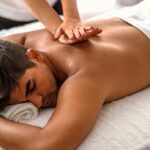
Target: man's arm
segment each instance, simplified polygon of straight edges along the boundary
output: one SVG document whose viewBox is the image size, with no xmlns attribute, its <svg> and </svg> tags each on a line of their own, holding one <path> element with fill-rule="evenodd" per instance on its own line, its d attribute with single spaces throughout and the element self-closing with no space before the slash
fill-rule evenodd
<svg viewBox="0 0 150 150">
<path fill-rule="evenodd" d="M 16 123 L 11 122 L 0 119 L 0 145 L 7 149 L 8 148 L 20 150 L 34 150 L 32 149 L 41 150 L 50 150 L 48 149 L 57 150 L 75 150 L 77 147 L 89 132 L 96 120 L 106 95 L 103 90 L 104 90 L 104 86 L 96 84 L 99 79 L 89 72 L 85 72 L 81 71 L 80 73 L 69 78 L 62 86 L 58 96 L 58 103 L 56 109 L 53 114 L 48 123 L 43 129 L 27 125 L 23 125 Z"/>
<path fill-rule="evenodd" d="M 106 87 L 102 84 L 104 83 L 98 84 L 100 77 L 96 77 L 98 76 L 92 74 L 92 72 L 88 71 L 81 71 L 81 72 L 71 77 L 65 82 L 61 88 L 58 98 L 58 101 L 56 109 L 50 121 L 45 128 L 45 130 L 53 135 L 53 137 L 51 141 L 49 141 L 47 137 L 47 143 L 55 143 L 54 146 L 54 150 L 60 149 L 63 150 L 75 150 L 87 135 L 90 131 L 94 124 L 98 116 L 104 101 L 106 97 Z"/>
<path fill-rule="evenodd" d="M 38 141 L 40 134 L 41 128 L 29 125 L 21 124 L 8 120 L 5 119 L 0 117 L 0 146 L 7 150 L 27 150 L 34 149 L 34 146 L 35 142 L 40 145 L 40 141 Z"/>
</svg>

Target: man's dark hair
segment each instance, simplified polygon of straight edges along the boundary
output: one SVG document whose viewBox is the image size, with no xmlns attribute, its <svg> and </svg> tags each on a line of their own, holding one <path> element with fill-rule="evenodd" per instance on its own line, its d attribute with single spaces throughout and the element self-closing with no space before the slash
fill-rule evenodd
<svg viewBox="0 0 150 150">
<path fill-rule="evenodd" d="M 20 45 L 6 41 L 2 40 L 0 40 L 0 110 L 4 109 L 8 104 L 11 91 L 18 85 L 18 80 L 25 72 L 27 68 L 30 68 L 35 66 L 35 64 L 29 60 L 26 54 L 27 48 L 24 47 Z"/>
</svg>

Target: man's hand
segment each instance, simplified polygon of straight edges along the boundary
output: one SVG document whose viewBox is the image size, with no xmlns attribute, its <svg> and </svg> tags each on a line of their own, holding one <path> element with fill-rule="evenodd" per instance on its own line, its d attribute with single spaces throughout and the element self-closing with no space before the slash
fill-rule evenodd
<svg viewBox="0 0 150 150">
<path fill-rule="evenodd" d="M 79 42 L 86 40 L 90 37 L 98 34 L 102 32 L 102 29 L 96 27 L 88 26 L 83 25 L 79 20 L 67 20 L 69 21 L 64 21 L 58 28 L 55 34 L 54 38 L 59 40 L 61 43 L 66 44 L 71 44 Z"/>
</svg>

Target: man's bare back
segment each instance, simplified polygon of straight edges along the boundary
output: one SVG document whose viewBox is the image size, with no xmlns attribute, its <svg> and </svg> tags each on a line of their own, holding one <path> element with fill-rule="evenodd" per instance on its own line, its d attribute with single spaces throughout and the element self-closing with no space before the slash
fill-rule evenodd
<svg viewBox="0 0 150 150">
<path fill-rule="evenodd" d="M 101 84 L 102 82 L 107 85 L 108 95 L 106 101 L 110 101 L 133 93 L 149 85 L 150 71 L 149 67 L 150 61 L 150 42 L 148 38 L 136 28 L 132 26 L 117 18 L 112 18 L 114 19 L 96 21 L 87 23 L 88 24 L 100 27 L 104 30 L 102 33 L 96 36 L 90 38 L 88 41 L 74 45 L 63 45 L 58 42 L 53 40 L 53 38 L 47 30 L 43 30 L 35 31 L 26 34 L 26 37 L 24 45 L 29 48 L 31 47 L 43 52 L 48 56 L 52 63 L 56 68 L 59 67 L 64 74 L 71 76 L 78 72 L 81 69 L 85 68 L 94 72 L 94 69 L 97 73 L 97 83 Z"/>
<path fill-rule="evenodd" d="M 54 143 L 58 141 L 60 148 L 66 150 L 66 146 L 69 150 L 75 148 L 87 134 L 94 123 L 104 102 L 108 102 L 133 93 L 138 91 L 150 85 L 150 40 L 142 33 L 134 27 L 127 24 L 119 19 L 115 18 L 113 19 L 97 21 L 89 24 L 99 26 L 103 29 L 103 32 L 97 36 L 91 37 L 88 41 L 72 45 L 63 45 L 56 41 L 53 41 L 52 37 L 46 30 L 42 30 L 24 34 L 22 34 L 6 38 L 8 40 L 24 44 L 26 47 L 36 49 L 46 56 L 54 69 L 55 78 L 58 80 L 61 85 L 58 95 L 56 110 L 49 122 L 43 130 L 47 133 L 52 133 L 46 136 L 46 139 L 53 139 Z M 60 135 L 66 135 L 65 137 Z M 68 139 L 70 143 L 67 143 Z"/>
</svg>

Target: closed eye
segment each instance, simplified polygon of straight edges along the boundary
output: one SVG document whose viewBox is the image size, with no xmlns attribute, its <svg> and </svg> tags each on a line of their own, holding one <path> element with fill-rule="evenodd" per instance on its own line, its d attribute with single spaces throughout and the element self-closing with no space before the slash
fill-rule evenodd
<svg viewBox="0 0 150 150">
<path fill-rule="evenodd" d="M 26 98 L 29 94 L 30 94 L 35 90 L 36 86 L 35 82 L 31 81 L 31 79 L 29 79 L 26 84 L 25 93 Z"/>
<path fill-rule="evenodd" d="M 31 80 L 29 79 L 26 84 L 25 92 L 25 96 L 26 98 L 29 94 L 29 92 L 30 84 Z"/>
<path fill-rule="evenodd" d="M 29 91 L 29 93 L 31 93 L 35 90 L 36 86 L 35 82 L 34 81 L 33 85 Z"/>
</svg>

